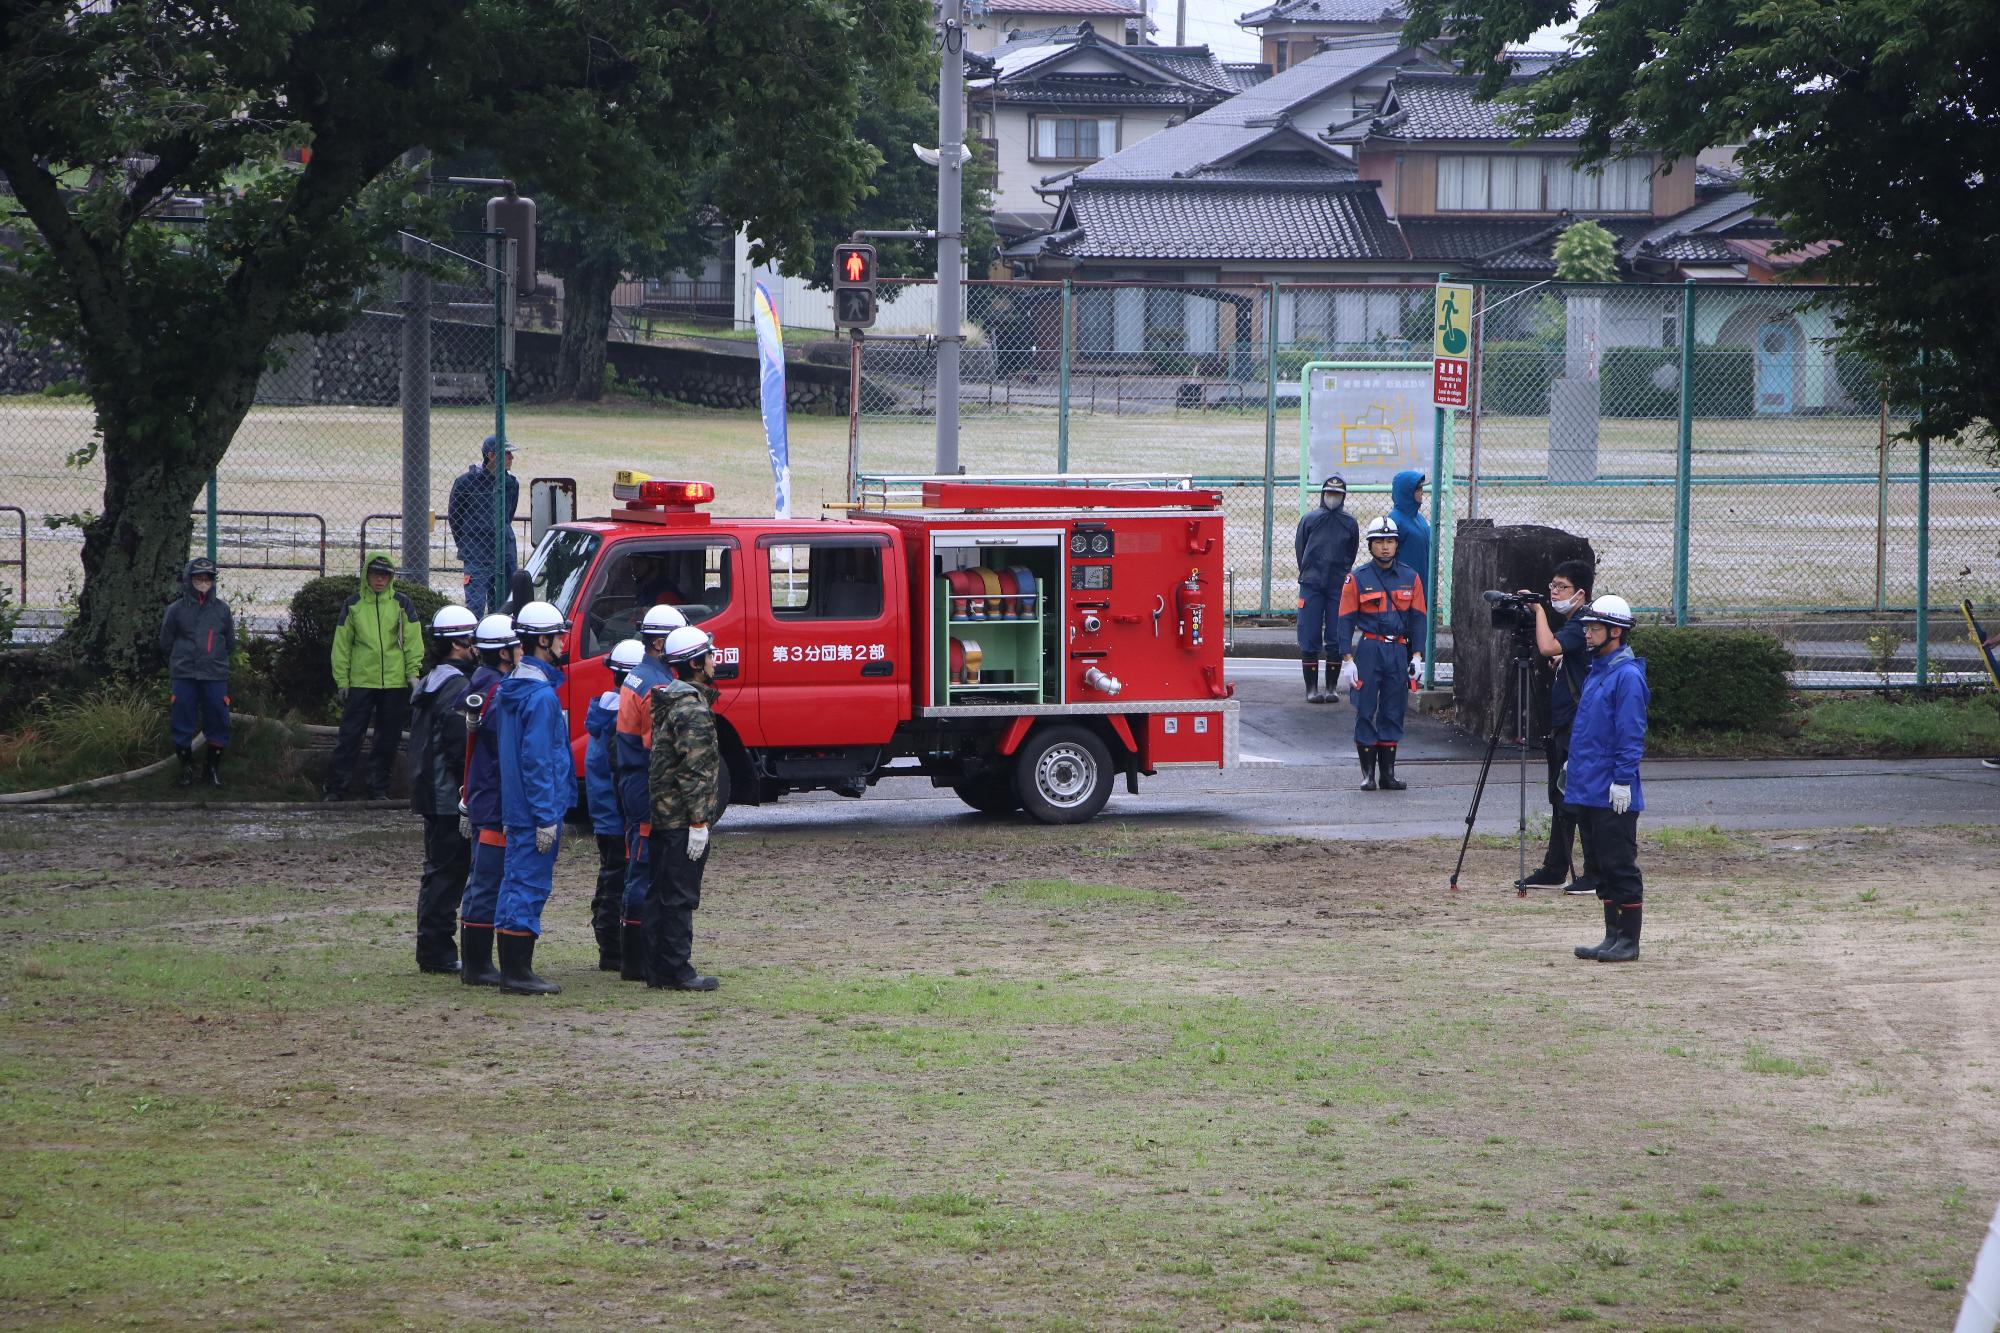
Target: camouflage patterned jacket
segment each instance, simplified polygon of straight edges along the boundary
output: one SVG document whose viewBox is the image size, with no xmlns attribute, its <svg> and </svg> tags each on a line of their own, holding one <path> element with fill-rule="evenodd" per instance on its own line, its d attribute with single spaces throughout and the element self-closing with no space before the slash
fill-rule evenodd
<svg viewBox="0 0 2000 1333">
<path fill-rule="evenodd" d="M 717 694 L 713 688 L 675 679 L 653 690 L 652 714 L 653 736 L 648 777 L 654 825 L 675 828 L 711 823 L 717 812 L 722 760 L 711 706 Z"/>
</svg>

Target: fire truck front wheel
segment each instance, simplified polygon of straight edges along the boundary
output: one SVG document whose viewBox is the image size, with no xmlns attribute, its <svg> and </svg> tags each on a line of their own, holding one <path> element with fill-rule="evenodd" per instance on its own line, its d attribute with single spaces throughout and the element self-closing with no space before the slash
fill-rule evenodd
<svg viewBox="0 0 2000 1333">
<path fill-rule="evenodd" d="M 1114 776 L 1109 748 L 1095 732 L 1077 726 L 1054 726 L 1033 733 L 1018 752 L 1015 785 L 1025 811 L 1039 822 L 1051 824 L 1082 823 L 1094 817 L 1108 801 Z"/>
</svg>

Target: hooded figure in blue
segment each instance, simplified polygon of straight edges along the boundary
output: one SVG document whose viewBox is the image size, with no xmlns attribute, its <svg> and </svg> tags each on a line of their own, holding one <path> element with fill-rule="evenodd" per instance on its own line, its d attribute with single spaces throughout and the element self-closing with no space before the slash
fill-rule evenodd
<svg viewBox="0 0 2000 1333">
<path fill-rule="evenodd" d="M 568 730 L 558 692 L 564 677 L 557 665 L 564 653 L 566 626 L 559 611 L 547 602 L 529 602 L 515 616 L 515 630 L 521 641 L 522 661 L 499 687 L 493 709 L 501 776 L 501 813 L 506 842 L 506 856 L 494 924 L 502 991 L 535 995 L 560 993 L 560 988 L 533 973 L 533 956 L 559 850 L 561 822 L 573 801 L 575 780 Z"/>
<path fill-rule="evenodd" d="M 1604 908 L 1606 935 L 1601 944 L 1576 948 L 1577 957 L 1619 963 L 1639 958 L 1644 884 L 1636 861 L 1636 823 L 1644 805 L 1640 771 L 1647 725 L 1649 693 L 1644 662 L 1624 642 L 1634 620 L 1628 604 L 1617 596 L 1601 596 L 1580 617 L 1592 658 L 1572 727 L 1564 784 L 1565 805 L 1576 817 Z"/>
<path fill-rule="evenodd" d="M 1392 480 L 1392 519 L 1402 537 L 1396 559 L 1410 567 L 1428 583 L 1432 576 L 1430 562 L 1432 542 L 1432 528 L 1423 511 L 1426 474 L 1416 470 L 1406 470 L 1396 474 Z"/>
<path fill-rule="evenodd" d="M 189 560 L 181 577 L 181 594 L 164 612 L 159 635 L 160 651 L 169 658 L 170 704 L 170 738 L 182 765 L 176 785 L 191 786 L 195 782 L 192 741 L 198 727 L 207 740 L 204 779 L 210 786 L 223 786 L 218 770 L 230 738 L 229 676 L 235 640 L 232 609 L 216 595 L 217 565 L 204 556 Z"/>
<path fill-rule="evenodd" d="M 651 883 L 650 835 L 652 814 L 649 775 L 653 739 L 652 692 L 674 679 L 661 656 L 667 634 L 687 623 L 682 613 L 668 605 L 655 605 L 647 610 L 640 624 L 641 659 L 622 676 L 614 669 L 614 679 L 620 680 L 612 761 L 624 823 L 627 855 L 621 934 L 621 980 L 646 982 L 647 947 L 643 911 Z"/>
<path fill-rule="evenodd" d="M 499 985 L 501 976 L 493 964 L 497 902 L 504 871 L 505 837 L 502 827 L 500 765 L 493 709 L 497 690 L 518 661 L 518 642 L 509 617 L 498 612 L 479 621 L 474 640 L 479 663 L 470 680 L 464 700 L 469 737 L 460 802 L 461 830 L 471 843 L 471 863 L 460 907 L 461 981 L 473 985 Z"/>
</svg>

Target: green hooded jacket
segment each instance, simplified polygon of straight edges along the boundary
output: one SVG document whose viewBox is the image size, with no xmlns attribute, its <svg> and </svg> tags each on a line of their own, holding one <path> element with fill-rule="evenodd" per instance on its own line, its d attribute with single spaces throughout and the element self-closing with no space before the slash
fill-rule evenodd
<svg viewBox="0 0 2000 1333">
<path fill-rule="evenodd" d="M 381 594 L 374 593 L 363 576 L 358 592 L 344 606 L 334 636 L 331 660 L 333 679 L 338 689 L 408 689 L 420 673 L 424 651 L 422 629 L 410 600 L 391 585 Z M 370 552 L 367 560 L 388 559 L 386 552 Z"/>
</svg>

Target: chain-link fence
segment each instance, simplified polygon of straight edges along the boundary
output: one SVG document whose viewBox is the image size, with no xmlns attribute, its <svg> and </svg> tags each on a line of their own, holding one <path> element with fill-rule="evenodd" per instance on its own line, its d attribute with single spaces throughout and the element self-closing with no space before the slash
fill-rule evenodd
<svg viewBox="0 0 2000 1333">
<path fill-rule="evenodd" d="M 1446 570 L 1457 519 L 1550 524 L 1591 538 L 1600 559 L 1600 584 L 1661 619 L 1756 622 L 1785 634 L 1808 672 L 1910 671 L 1920 619 L 1929 659 L 1950 669 L 1974 663 L 1953 607 L 1963 597 L 1990 610 L 2000 601 L 2000 526 L 1992 521 L 2000 472 L 1968 446 L 1944 443 L 1926 451 L 1890 440 L 1907 422 L 1880 402 L 1862 363 L 1834 352 L 1837 292 L 1768 286 L 1542 284 L 1481 284 L 1477 287 L 1472 407 L 1443 416 L 1436 507 Z M 1225 490 L 1237 610 L 1282 615 L 1297 595 L 1290 531 L 1297 516 L 1301 368 L 1310 363 L 1428 361 L 1433 288 L 1428 285 L 1265 284 L 1238 286 L 1020 282 L 968 284 L 959 456 L 968 473 L 1157 473 L 1192 476 Z M 860 469 L 876 475 L 929 472 L 935 440 L 935 353 L 918 329 L 896 329 L 905 341 L 863 341 Z M 1390 507 L 1386 487 L 1359 488 L 1348 504 L 1363 520 Z M 1919 567 L 1928 565 L 1929 599 L 1919 617 Z M 1435 417 L 1427 402 L 1415 408 L 1427 439 Z"/>
<path fill-rule="evenodd" d="M 361 314 L 338 334 L 285 340 L 218 472 L 213 491 L 215 547 L 232 604 L 241 614 L 275 613 L 306 578 L 356 570 L 369 549 L 385 550 L 402 565 L 405 488 L 435 517 L 427 538 L 430 581 L 443 593 L 462 595 L 467 568 L 491 567 L 495 525 L 490 479 L 481 485 L 481 443 L 495 428 L 498 336 L 494 310 L 498 271 L 476 235 L 451 246 L 422 246 L 427 275 L 416 282 L 391 274 L 363 296 Z M 71 601 L 81 583 L 79 520 L 102 502 L 102 462 L 88 455 L 96 424 L 75 365 L 55 350 L 24 346 L 15 331 L 0 326 L 0 578 L 22 606 L 47 611 Z M 447 514 L 454 485 L 468 476 L 485 505 L 479 522 L 454 535 Z M 207 550 L 210 509 L 199 501 L 190 516 L 190 553 Z M 429 408 L 406 416 L 403 403 L 411 390 L 428 395 Z M 428 318 L 418 330 L 409 325 L 412 298 L 426 305 Z M 406 352 L 415 348 L 419 370 L 405 377 Z"/>
</svg>

